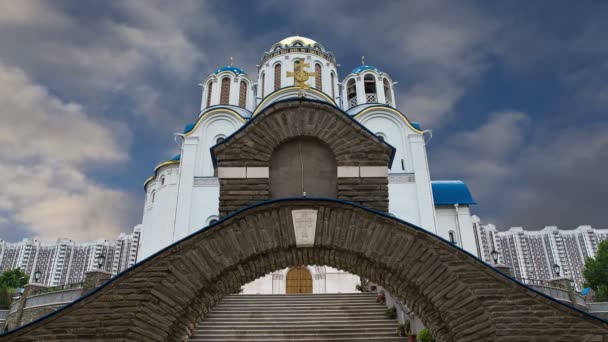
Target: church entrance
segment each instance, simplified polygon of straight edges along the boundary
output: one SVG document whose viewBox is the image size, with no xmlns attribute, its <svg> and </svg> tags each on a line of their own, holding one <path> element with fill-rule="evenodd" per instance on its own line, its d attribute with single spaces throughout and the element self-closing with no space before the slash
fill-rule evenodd
<svg viewBox="0 0 608 342">
<path fill-rule="evenodd" d="M 287 274 L 286 289 L 286 294 L 299 294 L 312 293 L 312 276 L 309 270 L 305 267 L 297 267 L 289 270 Z"/>
</svg>

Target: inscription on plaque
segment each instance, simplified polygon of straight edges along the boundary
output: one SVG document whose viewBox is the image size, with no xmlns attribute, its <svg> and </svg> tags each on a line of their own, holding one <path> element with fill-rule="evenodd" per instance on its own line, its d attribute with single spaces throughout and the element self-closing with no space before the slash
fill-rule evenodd
<svg viewBox="0 0 608 342">
<path fill-rule="evenodd" d="M 313 247 L 314 243 L 316 226 L 317 220 L 317 210 L 313 209 L 301 209 L 299 210 L 293 210 L 292 215 L 294 230 L 296 241 L 296 247 Z"/>
</svg>

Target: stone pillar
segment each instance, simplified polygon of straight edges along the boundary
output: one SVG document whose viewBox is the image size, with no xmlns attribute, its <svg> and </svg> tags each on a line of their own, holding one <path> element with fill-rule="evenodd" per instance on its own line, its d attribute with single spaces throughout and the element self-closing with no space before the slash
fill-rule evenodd
<svg viewBox="0 0 608 342">
<path fill-rule="evenodd" d="M 511 268 L 507 265 L 500 263 L 496 264 L 495 263 L 494 268 L 495 268 L 502 273 L 510 277 L 512 277 Z"/>
<path fill-rule="evenodd" d="M 85 272 L 85 277 L 83 285 L 82 294 L 83 296 L 94 289 L 104 283 L 112 277 L 112 273 L 103 270 L 95 269 L 90 271 Z"/>
<path fill-rule="evenodd" d="M 6 322 L 6 326 L 7 330 L 11 330 L 18 327 L 22 325 L 21 323 L 23 314 L 23 310 L 26 305 L 27 299 L 31 294 L 32 292 L 37 290 L 47 288 L 43 285 L 38 283 L 32 283 L 25 285 L 24 290 L 19 301 L 17 302 L 17 306 L 15 312 L 7 318 Z"/>
<path fill-rule="evenodd" d="M 570 278 L 562 277 L 557 277 L 549 280 L 548 282 L 550 286 L 554 286 L 554 287 L 563 289 L 567 291 L 569 296 L 570 301 L 574 307 L 576 304 L 576 300 L 574 288 L 572 287 L 571 280 Z"/>
</svg>

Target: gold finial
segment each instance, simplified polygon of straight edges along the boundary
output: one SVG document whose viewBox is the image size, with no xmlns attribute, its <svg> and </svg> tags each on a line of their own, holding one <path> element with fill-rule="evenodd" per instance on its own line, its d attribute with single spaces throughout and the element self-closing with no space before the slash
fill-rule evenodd
<svg viewBox="0 0 608 342">
<path fill-rule="evenodd" d="M 229 58 L 230 62 L 230 66 L 233 66 L 234 64 L 234 58 L 232 57 Z"/>
<path fill-rule="evenodd" d="M 362 54 L 361 59 L 361 64 L 364 65 L 365 65 L 365 58 Z"/>
</svg>

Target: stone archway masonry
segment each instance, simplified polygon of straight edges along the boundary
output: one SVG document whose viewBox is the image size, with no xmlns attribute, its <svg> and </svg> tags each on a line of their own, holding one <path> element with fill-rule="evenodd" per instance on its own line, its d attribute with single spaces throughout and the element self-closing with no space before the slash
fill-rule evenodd
<svg viewBox="0 0 608 342">
<path fill-rule="evenodd" d="M 363 276 L 381 285 L 411 308 L 431 330 L 437 341 L 608 341 L 608 322 L 567 306 L 520 284 L 446 241 L 421 229 L 377 211 L 344 201 L 321 199 L 288 199 L 266 202 L 243 209 L 155 254 L 81 299 L 59 311 L 3 336 L 5 341 L 111 341 L 186 341 L 197 323 L 225 295 L 236 292 L 242 285 L 274 270 L 305 264 L 329 265 Z M 294 210 L 307 209 L 309 214 L 293 217 Z"/>
</svg>

